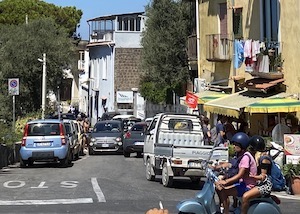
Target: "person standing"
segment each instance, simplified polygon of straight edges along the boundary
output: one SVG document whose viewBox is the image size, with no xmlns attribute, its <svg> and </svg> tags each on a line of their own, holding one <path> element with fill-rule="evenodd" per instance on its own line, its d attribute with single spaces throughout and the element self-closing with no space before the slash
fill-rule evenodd
<svg viewBox="0 0 300 214">
<path fill-rule="evenodd" d="M 90 126 L 90 123 L 88 119 L 89 118 L 85 118 L 83 122 L 83 129 L 84 135 L 83 139 L 84 145 L 84 150 L 87 150 L 89 142 L 88 134 Z"/>
<path fill-rule="evenodd" d="M 204 144 L 206 145 L 210 145 L 211 141 L 211 136 L 209 124 L 209 119 L 207 117 L 203 117 L 205 118 L 202 118 L 202 129 L 204 137 Z"/>
<path fill-rule="evenodd" d="M 224 145 L 225 139 L 224 140 L 225 134 L 225 129 L 223 124 L 225 119 L 225 117 L 220 115 L 218 115 L 218 117 L 216 127 L 216 131 L 217 135 L 216 144 L 217 146 L 221 146 Z"/>
</svg>

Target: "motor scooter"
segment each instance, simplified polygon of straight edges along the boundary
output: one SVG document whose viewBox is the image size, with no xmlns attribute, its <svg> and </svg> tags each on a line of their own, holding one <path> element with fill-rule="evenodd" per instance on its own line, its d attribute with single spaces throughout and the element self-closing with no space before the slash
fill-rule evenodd
<svg viewBox="0 0 300 214">
<path fill-rule="evenodd" d="M 216 172 L 215 172 L 207 165 L 212 162 L 209 161 L 212 155 L 213 151 L 223 149 L 225 149 L 221 147 L 215 147 L 211 152 L 209 158 L 203 163 L 206 168 L 206 175 L 207 179 L 202 189 L 197 193 L 196 193 L 195 197 L 191 199 L 187 199 L 180 202 L 176 206 L 179 214 L 215 214 L 222 213 L 220 209 L 215 200 L 215 182 L 219 180 Z M 279 207 L 273 199 L 273 197 L 264 197 L 260 198 L 256 198 L 251 200 L 247 214 L 264 214 L 268 213 L 277 214 L 281 214 L 281 211 Z M 237 214 L 241 213 L 240 206 L 234 210 L 233 214 Z M 275 201 L 279 202 L 279 199 Z"/>
</svg>

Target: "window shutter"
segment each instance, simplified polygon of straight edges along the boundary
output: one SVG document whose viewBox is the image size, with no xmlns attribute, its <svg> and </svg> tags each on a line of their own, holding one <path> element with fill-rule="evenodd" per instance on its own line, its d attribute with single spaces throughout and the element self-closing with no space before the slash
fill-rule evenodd
<svg viewBox="0 0 300 214">
<path fill-rule="evenodd" d="M 220 31 L 221 39 L 226 38 L 227 38 L 227 3 L 222 3 L 218 6 L 220 6 L 220 16 L 219 14 L 220 22 Z"/>
<path fill-rule="evenodd" d="M 241 39 L 243 38 L 242 23 L 242 8 L 236 8 L 238 9 L 234 9 L 233 18 L 233 28 L 235 39 Z"/>
</svg>

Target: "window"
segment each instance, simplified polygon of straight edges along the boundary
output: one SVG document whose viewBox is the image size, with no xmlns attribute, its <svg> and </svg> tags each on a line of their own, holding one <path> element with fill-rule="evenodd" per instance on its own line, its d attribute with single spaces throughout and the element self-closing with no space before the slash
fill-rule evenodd
<svg viewBox="0 0 300 214">
<path fill-rule="evenodd" d="M 236 8 L 238 9 L 234 9 L 233 18 L 233 27 L 234 35 L 235 39 L 241 39 L 243 38 L 242 23 L 242 8 Z"/>
<path fill-rule="evenodd" d="M 220 9 L 219 17 L 220 21 L 220 31 L 221 39 L 226 38 L 227 38 L 227 3 L 221 3 L 220 5 L 219 3 Z"/>
<path fill-rule="evenodd" d="M 175 130 L 188 131 L 192 131 L 193 129 L 193 125 L 191 120 L 181 119 L 170 119 L 168 126 L 169 130 Z"/>
<path fill-rule="evenodd" d="M 103 59 L 102 64 L 103 62 L 102 66 L 103 64 L 102 69 L 102 80 L 107 80 L 107 58 L 104 58 L 103 56 Z"/>
<path fill-rule="evenodd" d="M 279 4 L 278 0 L 274 0 L 270 1 L 262 0 L 262 8 L 261 8 L 263 16 L 262 18 L 263 32 L 263 38 L 261 39 L 268 41 L 278 41 L 279 18 Z"/>
</svg>

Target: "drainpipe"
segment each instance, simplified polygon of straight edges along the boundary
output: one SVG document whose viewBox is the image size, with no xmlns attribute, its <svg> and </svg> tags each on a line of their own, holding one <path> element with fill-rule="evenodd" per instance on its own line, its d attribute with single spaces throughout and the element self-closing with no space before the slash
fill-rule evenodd
<svg viewBox="0 0 300 214">
<path fill-rule="evenodd" d="M 234 63 L 232 63 L 233 69 L 233 76 L 236 76 L 236 69 L 234 65 L 235 63 L 235 50 L 236 52 L 235 47 L 235 38 L 233 26 L 234 12 L 234 8 L 235 2 L 236 1 L 232 0 L 232 38 L 233 46 L 232 44 L 233 50 L 233 58 L 232 62 Z M 236 91 L 235 87 L 234 89 L 234 93 Z"/>
<path fill-rule="evenodd" d="M 198 73 L 198 77 L 200 77 L 201 79 L 202 73 L 200 69 L 200 28 L 199 11 L 199 0 L 195 0 L 196 2 L 196 34 L 197 44 L 196 42 L 197 48 L 197 63 Z"/>
</svg>

